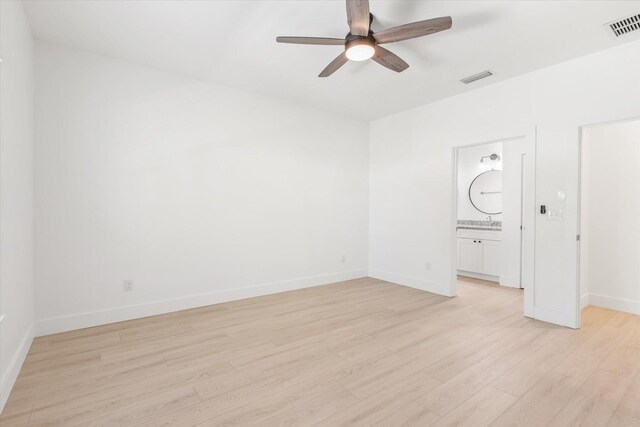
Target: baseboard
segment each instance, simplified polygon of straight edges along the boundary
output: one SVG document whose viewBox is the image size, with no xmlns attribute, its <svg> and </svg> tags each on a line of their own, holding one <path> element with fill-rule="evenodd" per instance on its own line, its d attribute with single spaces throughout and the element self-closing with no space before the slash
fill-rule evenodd
<svg viewBox="0 0 640 427">
<path fill-rule="evenodd" d="M 460 276 L 468 277 L 498 283 L 500 283 L 500 279 L 498 276 L 488 275 L 480 273 L 469 272 L 461 270 L 458 270 L 457 273 Z"/>
<path fill-rule="evenodd" d="M 520 289 L 520 281 L 518 277 L 499 276 L 499 282 L 501 286 L 502 286 Z"/>
<path fill-rule="evenodd" d="M 127 306 L 38 320 L 36 322 L 36 335 L 40 336 L 118 322 L 210 305 L 243 299 L 327 284 L 359 278 L 367 276 L 367 270 L 354 270 L 330 274 L 300 278 L 296 279 L 214 292 Z"/>
<path fill-rule="evenodd" d="M 640 315 L 640 301 L 614 297 L 590 293 L 588 296 L 588 305 L 592 305 L 609 309 L 626 312 L 638 315 Z"/>
<path fill-rule="evenodd" d="M 8 365 L 7 370 L 0 380 L 0 414 L 2 412 L 24 362 L 31 346 L 34 336 L 34 324 L 31 324 L 25 334 L 19 346 Z"/>
<path fill-rule="evenodd" d="M 589 305 L 590 303 L 590 294 L 586 293 L 588 294 L 585 294 L 581 295 L 580 300 L 580 309 L 582 309 Z"/>
<path fill-rule="evenodd" d="M 379 270 L 369 270 L 369 277 L 390 282 L 441 295 L 452 297 L 449 284 L 440 284 L 422 279 L 402 275 L 395 273 Z"/>
</svg>

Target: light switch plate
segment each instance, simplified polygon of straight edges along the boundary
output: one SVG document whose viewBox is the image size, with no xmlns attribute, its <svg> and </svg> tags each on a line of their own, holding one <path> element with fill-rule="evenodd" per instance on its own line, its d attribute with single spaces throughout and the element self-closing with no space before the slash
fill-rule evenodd
<svg viewBox="0 0 640 427">
<path fill-rule="evenodd" d="M 561 221 L 562 219 L 562 210 L 560 209 L 556 209 L 554 210 L 549 210 L 547 211 L 548 219 L 552 221 Z"/>
</svg>

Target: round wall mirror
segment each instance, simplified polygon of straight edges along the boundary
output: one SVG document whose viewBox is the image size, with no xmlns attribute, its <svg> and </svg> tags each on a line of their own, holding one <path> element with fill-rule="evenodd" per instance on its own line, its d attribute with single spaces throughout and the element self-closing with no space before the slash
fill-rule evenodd
<svg viewBox="0 0 640 427">
<path fill-rule="evenodd" d="M 490 170 L 481 173 L 474 178 L 469 187 L 469 198 L 472 205 L 480 212 L 490 215 L 502 214 L 502 170 Z"/>
</svg>

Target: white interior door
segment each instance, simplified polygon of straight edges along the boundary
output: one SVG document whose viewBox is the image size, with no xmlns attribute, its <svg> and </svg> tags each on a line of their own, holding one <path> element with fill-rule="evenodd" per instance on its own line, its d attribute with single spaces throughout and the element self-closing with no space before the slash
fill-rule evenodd
<svg viewBox="0 0 640 427">
<path fill-rule="evenodd" d="M 524 164 L 524 158 L 527 154 L 527 138 L 521 138 L 503 143 L 503 208 L 502 239 L 500 273 L 500 285 L 517 288 L 522 288 L 522 246 L 523 222 Z"/>
<path fill-rule="evenodd" d="M 526 147 L 527 151 L 522 157 L 522 220 L 521 243 L 521 287 L 524 288 L 524 310 L 525 316 L 535 318 L 534 308 L 535 288 L 534 290 L 535 246 L 535 216 L 536 212 L 535 197 L 535 141 L 532 136 L 528 138 Z"/>
</svg>

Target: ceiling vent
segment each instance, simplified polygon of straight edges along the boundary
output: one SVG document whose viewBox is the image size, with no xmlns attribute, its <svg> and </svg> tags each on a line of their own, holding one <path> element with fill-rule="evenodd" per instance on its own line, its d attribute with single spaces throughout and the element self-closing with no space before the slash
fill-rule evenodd
<svg viewBox="0 0 640 427">
<path fill-rule="evenodd" d="M 493 74 L 491 71 L 487 70 L 480 73 L 469 76 L 460 80 L 462 83 L 467 84 L 492 76 Z"/>
<path fill-rule="evenodd" d="M 636 31 L 640 30 L 640 14 L 635 14 L 617 21 L 606 24 L 611 30 L 616 37 L 617 37 Z"/>
</svg>

